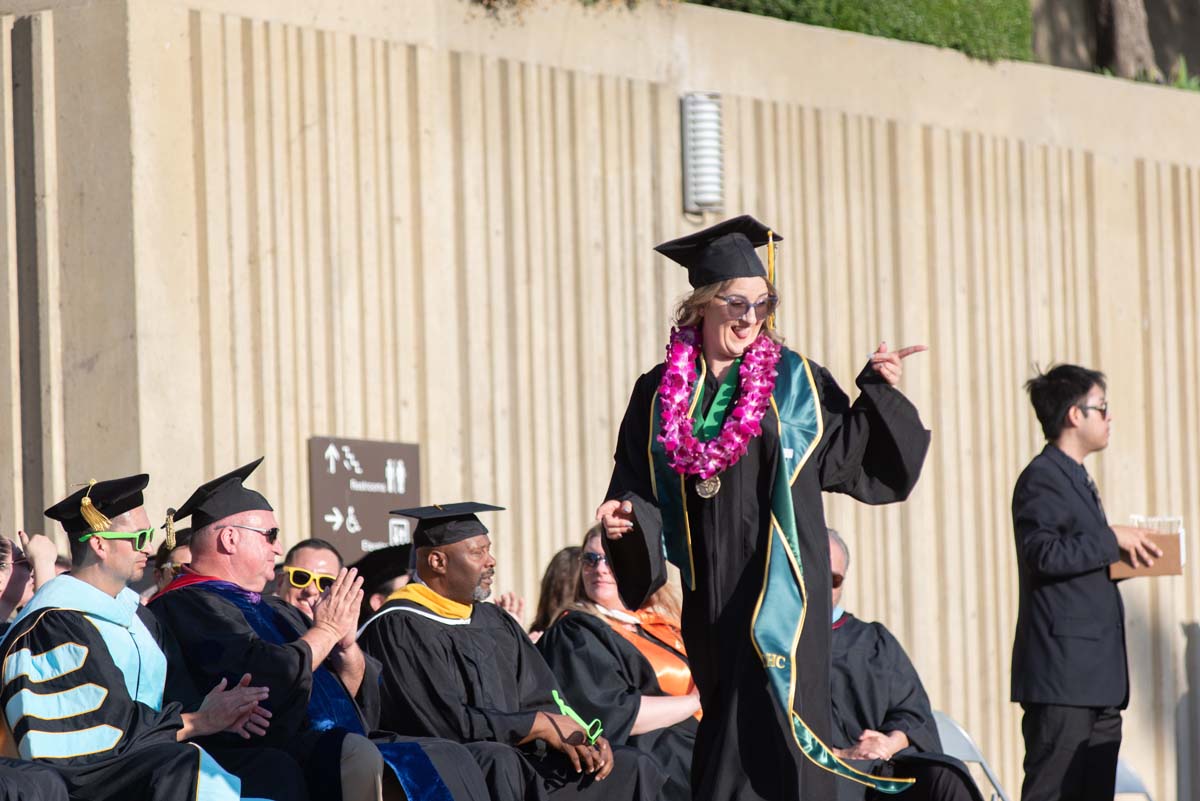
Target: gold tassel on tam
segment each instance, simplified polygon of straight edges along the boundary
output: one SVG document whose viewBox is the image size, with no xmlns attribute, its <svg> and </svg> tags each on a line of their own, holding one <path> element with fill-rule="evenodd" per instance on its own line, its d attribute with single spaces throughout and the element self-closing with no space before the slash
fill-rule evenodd
<svg viewBox="0 0 1200 801">
<path fill-rule="evenodd" d="M 773 231 L 768 230 L 767 255 L 767 261 L 768 279 L 771 285 L 775 288 L 775 245 L 773 237 Z M 775 328 L 775 314 L 772 313 L 767 322 L 767 328 Z"/>
<path fill-rule="evenodd" d="M 80 514 L 94 532 L 104 532 L 110 530 L 111 525 L 111 521 L 94 506 L 89 496 L 92 488 L 97 482 L 95 479 L 91 479 L 88 484 L 88 489 L 80 503 Z"/>
<path fill-rule="evenodd" d="M 174 524 L 174 516 L 177 510 L 173 508 L 168 508 L 166 515 L 165 523 L 166 535 L 165 546 L 168 553 L 175 548 L 176 542 L 176 534 Z"/>
</svg>

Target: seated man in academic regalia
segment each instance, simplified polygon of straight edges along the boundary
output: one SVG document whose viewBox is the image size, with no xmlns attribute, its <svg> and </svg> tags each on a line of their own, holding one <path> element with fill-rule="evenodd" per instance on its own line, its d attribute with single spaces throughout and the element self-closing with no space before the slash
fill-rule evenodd
<svg viewBox="0 0 1200 801">
<path fill-rule="evenodd" d="M 899 798 L 909 801 L 983 801 L 964 763 L 943 753 L 931 706 L 918 674 L 897 640 L 881 623 L 865 623 L 842 609 L 841 603 L 850 557 L 848 547 L 836 531 L 829 529 L 833 611 L 831 694 L 833 725 L 832 744 L 836 756 L 869 773 L 917 779 Z M 892 798 L 857 784 L 841 782 L 838 789 L 838 800 Z"/>
<path fill-rule="evenodd" d="M 71 575 L 60 575 L 44 585 L 25 606 L 3 641 L 3 686 L 0 697 L 5 713 L 5 753 L 51 766 L 65 778 L 72 798 L 88 801 L 189 801 L 260 796 L 289 801 L 308 798 L 298 764 L 282 752 L 255 748 L 253 760 L 235 760 L 228 773 L 206 750 L 186 740 L 228 730 L 246 737 L 264 732 L 269 715 L 257 705 L 267 697 L 265 688 L 248 686 L 251 676 L 234 677 L 231 690 L 219 682 L 194 712 L 182 712 L 179 704 L 163 702 L 167 665 L 157 624 L 127 584 L 142 577 L 154 533 L 142 504 L 147 474 L 90 484 L 44 512 L 47 517 L 60 521 L 69 538 L 75 567 Z"/>
<path fill-rule="evenodd" d="M 413 537 L 417 555 L 415 579 L 394 593 L 362 630 L 359 643 L 382 663 L 382 723 L 391 729 L 405 733 L 449 738 L 465 744 L 482 766 L 494 801 L 575 797 L 590 799 L 656 799 L 664 780 L 650 756 L 631 748 L 612 749 L 598 731 L 599 720 L 585 727 L 563 699 L 552 671 L 513 617 L 493 604 L 481 603 L 490 593 L 496 560 L 491 556 L 488 530 L 473 513 L 500 508 L 471 502 L 392 512 L 420 520 Z"/>
<path fill-rule="evenodd" d="M 200 486 L 169 520 L 192 518 L 191 563 L 149 605 L 179 643 L 179 661 L 171 669 L 185 671 L 201 685 L 248 671 L 271 690 L 265 705 L 274 713 L 265 741 L 291 753 L 304 767 L 313 799 L 363 801 L 404 796 L 425 801 L 486 801 L 486 789 L 478 768 L 462 746 L 441 740 L 407 738 L 376 730 L 378 717 L 378 664 L 366 658 L 355 642 L 362 591 L 353 571 L 341 570 L 328 589 L 309 603 L 312 619 L 278 598 L 261 594 L 274 575 L 274 560 L 281 555 L 278 522 L 266 498 L 243 485 L 262 458 Z"/>
</svg>

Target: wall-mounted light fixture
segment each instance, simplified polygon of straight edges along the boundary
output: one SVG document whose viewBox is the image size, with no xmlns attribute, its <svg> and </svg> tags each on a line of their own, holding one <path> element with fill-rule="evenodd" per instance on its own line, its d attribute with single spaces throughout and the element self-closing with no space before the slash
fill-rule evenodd
<svg viewBox="0 0 1200 801">
<path fill-rule="evenodd" d="M 713 92 L 691 92 L 681 97 L 682 159 L 684 211 L 690 213 L 723 210 L 723 158 L 722 117 L 720 94 Z"/>
</svg>

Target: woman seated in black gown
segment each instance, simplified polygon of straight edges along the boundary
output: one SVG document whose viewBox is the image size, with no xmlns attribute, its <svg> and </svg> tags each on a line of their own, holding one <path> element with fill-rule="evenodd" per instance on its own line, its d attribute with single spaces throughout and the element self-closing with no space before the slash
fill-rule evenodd
<svg viewBox="0 0 1200 801">
<path fill-rule="evenodd" d="M 573 605 L 544 633 L 537 645 L 577 710 L 587 720 L 599 718 L 611 743 L 634 746 L 655 756 L 668 779 L 663 796 L 671 801 L 689 801 L 692 753 L 700 710 L 699 696 L 692 678 L 680 632 L 679 592 L 670 582 L 652 596 L 641 610 L 631 611 L 621 601 L 614 576 L 606 560 L 600 538 L 602 531 L 598 525 L 586 535 Z"/>
</svg>

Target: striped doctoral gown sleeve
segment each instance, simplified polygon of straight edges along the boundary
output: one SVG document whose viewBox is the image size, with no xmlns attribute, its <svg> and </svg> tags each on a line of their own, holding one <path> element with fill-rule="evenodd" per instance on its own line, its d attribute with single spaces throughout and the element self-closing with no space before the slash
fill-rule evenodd
<svg viewBox="0 0 1200 801">
<path fill-rule="evenodd" d="M 175 740 L 182 723 L 177 703 L 158 710 L 132 699 L 130 691 L 143 676 L 127 676 L 118 669 L 100 632 L 86 616 L 71 610 L 47 609 L 36 612 L 12 627 L 1 647 L 4 754 L 51 765 L 65 778 L 72 798 L 101 801 L 140 797 L 149 781 L 156 782 L 155 800 L 185 801 L 238 799 L 240 781 L 222 770 L 202 748 Z"/>
</svg>

